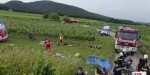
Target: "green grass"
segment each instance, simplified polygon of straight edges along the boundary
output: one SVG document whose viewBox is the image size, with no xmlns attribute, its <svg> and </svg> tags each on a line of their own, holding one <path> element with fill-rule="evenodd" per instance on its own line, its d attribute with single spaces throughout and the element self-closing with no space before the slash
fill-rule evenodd
<svg viewBox="0 0 150 75">
<path fill-rule="evenodd" d="M 61 59 L 59 58 L 54 58 L 56 59 L 52 61 L 59 63 L 57 64 L 61 64 L 63 65 L 57 65 L 55 62 L 53 66 L 57 67 L 63 75 L 67 73 L 62 71 L 67 71 L 70 69 L 67 67 L 65 67 L 65 65 L 70 64 L 66 61 L 68 63 L 66 64 L 62 64 L 61 62 L 65 62 L 65 60 L 69 60 L 73 63 L 74 62 L 75 62 L 73 66 L 74 66 L 74 71 L 72 73 L 76 72 L 76 70 L 78 66 L 82 66 L 84 69 L 89 71 L 89 75 L 91 75 L 95 72 L 94 71 L 96 65 L 86 65 L 86 59 L 88 55 L 92 54 L 99 58 L 101 58 L 108 59 L 111 63 L 113 58 L 111 53 L 113 52 L 113 42 L 114 42 L 112 38 L 110 37 L 102 37 L 98 35 L 96 40 L 91 42 L 87 41 L 81 41 L 68 39 L 64 39 L 64 42 L 72 44 L 71 48 L 70 46 L 57 45 L 56 43 L 58 40 L 58 38 L 48 37 L 54 43 L 51 47 L 53 51 L 54 55 L 56 53 L 60 53 L 65 56 L 64 60 L 58 61 Z M 24 50 L 35 51 L 35 53 L 40 51 L 41 53 L 46 50 L 45 49 L 43 46 L 44 45 L 38 45 L 39 41 L 41 41 L 46 37 L 40 36 L 35 36 L 36 38 L 36 40 L 29 40 L 27 35 L 15 34 L 10 34 L 9 39 L 8 41 L 1 44 L 0 43 L 1 49 L 1 50 L 12 49 L 16 48 L 15 49 L 24 51 Z M 98 45 L 102 48 L 100 49 L 92 49 L 88 47 L 91 45 Z M 79 58 L 73 58 L 75 53 L 81 53 L 81 57 Z M 9 46 L 9 44 L 16 44 L 13 47 Z M 13 62 L 13 60 L 9 60 L 12 62 Z M 15 67 L 17 66 L 13 66 L 11 67 Z M 108 54 L 110 55 L 105 55 Z M 70 58 L 72 59 L 67 59 Z M 4 64 L 7 65 L 9 64 Z M 73 61 L 74 60 L 76 61 Z M 71 69 L 71 66 L 70 67 Z"/>
<path fill-rule="evenodd" d="M 26 34 L 30 32 L 31 34 L 45 36 L 58 37 L 58 33 L 62 32 L 60 33 L 62 33 L 64 38 L 74 39 L 83 40 L 87 40 L 91 41 L 95 40 L 95 34 L 96 30 L 93 28 L 88 27 L 88 28 L 82 26 L 69 24 L 63 24 L 58 22 L 48 21 L 43 20 L 39 21 L 35 20 L 22 19 L 18 19 L 8 18 L 1 17 L 1 21 L 3 21 L 5 25 L 8 30 L 9 33 L 11 33 Z"/>
<path fill-rule="evenodd" d="M 7 17 L 17 18 L 21 18 L 34 19 L 43 19 L 42 16 L 44 15 L 36 14 L 31 14 L 27 13 L 15 12 L 7 11 L 1 10 L 0 13 L 1 13 L 0 16 Z"/>
<path fill-rule="evenodd" d="M 98 66 L 96 65 L 87 65 L 85 64 L 86 62 L 85 58 L 90 54 L 96 55 L 97 56 L 95 57 L 108 59 L 111 63 L 112 62 L 113 56 L 113 51 L 114 43 L 113 38 L 109 37 L 102 37 L 96 34 L 95 28 L 96 29 L 100 29 L 105 22 L 104 22 L 93 20 L 78 18 L 74 18 L 78 20 L 79 20 L 79 24 L 76 25 L 72 24 L 63 24 L 60 22 L 62 21 L 58 22 L 49 21 L 49 19 L 42 19 L 43 15 L 39 14 L 33 14 L 16 12 L 4 11 L 0 10 L 0 17 L 1 15 L 0 21 L 3 21 L 6 26 L 8 29 L 10 34 L 9 41 L 5 43 L 0 44 L 1 50 L 1 54 L 3 50 L 10 50 L 15 49 L 16 53 L 18 51 L 25 51 L 23 50 L 34 51 L 37 55 L 36 50 L 38 52 L 42 52 L 46 49 L 43 46 L 38 44 L 40 40 L 41 41 L 46 37 L 47 37 L 54 42 L 54 46 L 53 44 L 52 47 L 53 53 L 57 53 L 55 52 L 62 53 L 65 57 L 65 61 L 63 62 L 62 63 L 63 59 L 59 58 L 55 58 L 58 60 L 54 60 L 53 68 L 54 67 L 65 75 L 75 73 L 78 66 L 82 66 L 84 69 L 89 71 L 89 75 L 93 75 L 95 66 Z M 142 38 L 139 40 L 138 45 L 138 49 L 141 53 L 150 55 L 150 45 L 149 47 L 150 42 L 150 38 L 149 26 L 139 25 L 133 25 L 119 24 L 109 23 L 113 32 L 115 32 L 118 27 L 121 26 L 128 26 L 132 28 L 138 29 L 140 34 Z M 59 46 L 55 44 L 58 40 L 57 33 L 59 32 L 62 31 L 65 37 L 64 36 L 64 41 L 73 45 L 74 46 L 68 47 L 70 46 Z M 33 41 L 28 39 L 27 31 L 28 32 L 30 32 L 34 34 L 37 40 Z M 77 38 L 87 38 L 91 36 L 96 38 L 95 39 L 91 41 L 83 40 L 77 40 Z M 90 49 L 89 46 L 92 45 L 100 45 L 102 49 Z M 72 56 L 76 53 L 81 53 L 81 57 L 79 58 L 75 58 Z M 78 26 L 78 25 L 82 25 L 84 24 L 88 25 L 88 27 L 84 27 Z M 71 68 L 71 73 L 67 73 L 67 69 Z M 6 44 L 14 44 L 16 45 L 12 47 Z M 41 24 L 41 27 L 36 27 L 36 25 L 40 26 Z M 69 64 L 65 67 L 65 63 Z M 56 59 L 54 58 L 50 58 L 51 60 Z M 49 31 L 44 31 L 44 29 L 48 30 Z M 62 19 L 63 17 L 64 16 L 59 17 Z M 77 36 L 73 36 L 74 33 Z M 73 60 L 77 61 L 75 62 L 71 61 Z M 55 64 L 57 63 L 61 64 L 59 65 Z M 17 66 L 13 66 L 11 67 L 15 67 Z M 50 32 L 54 31 L 53 32 L 53 33 Z M 74 31 L 72 32 L 69 31 Z M 70 33 L 68 34 L 65 33 Z M 18 36 L 15 35 L 20 35 Z M 35 56 L 34 54 L 33 57 Z M 24 58 L 27 59 L 29 58 Z M 9 64 L 4 64 L 7 65 Z"/>
<path fill-rule="evenodd" d="M 0 13 L 1 13 L 0 16 L 7 17 L 15 18 L 24 19 L 29 19 L 42 20 L 48 20 L 50 19 L 45 19 L 41 18 L 43 17 L 43 14 L 36 14 L 24 13 L 18 12 L 12 11 L 14 12 L 1 10 Z M 93 25 L 91 26 L 96 25 L 100 25 L 104 23 L 105 22 L 95 20 L 87 19 L 80 18 L 76 18 L 74 19 L 79 20 L 79 23 L 82 24 Z M 60 16 L 60 23 L 63 18 L 63 16 Z M 71 18 L 73 17 L 68 17 Z"/>
<path fill-rule="evenodd" d="M 87 26 L 89 27 L 80 26 L 80 24 L 76 25 L 72 24 L 63 24 L 60 22 L 48 21 L 43 19 L 39 19 L 43 16 L 37 14 L 33 14 L 23 13 L 4 11 L 0 11 L 1 12 L 2 12 L 0 20 L 5 23 L 7 30 L 8 28 L 9 36 L 9 40 L 6 42 L 0 44 L 1 49 L 0 50 L 0 57 L 4 57 L 3 53 L 7 56 L 3 58 L 0 58 L 1 61 L 2 59 L 2 65 L 5 66 L 11 66 L 9 67 L 5 67 L 6 70 L 11 70 L 7 72 L 9 73 L 16 74 L 35 74 L 36 70 L 39 69 L 42 71 L 46 71 L 41 67 L 47 68 L 48 67 L 55 69 L 56 74 L 57 73 L 61 73 L 63 75 L 71 75 L 76 72 L 78 67 L 80 66 L 84 68 L 84 70 L 88 70 L 89 74 L 89 75 L 93 75 L 94 73 L 94 69 L 98 66 L 96 65 L 87 65 L 86 62 L 86 58 L 91 54 L 95 55 L 98 58 L 103 58 L 109 60 L 110 63 L 112 63 L 113 55 L 113 50 L 114 42 L 113 38 L 109 37 L 103 37 L 96 33 L 96 28 L 101 28 L 102 24 L 102 22 L 98 22 L 94 20 L 87 20 L 88 21 L 90 21 L 85 24 L 91 24 Z M 51 47 L 53 51 L 53 54 L 57 53 L 61 53 L 65 58 L 57 57 L 59 58 L 48 57 L 48 58 L 40 54 L 46 49 L 42 46 L 44 45 L 39 45 L 39 42 L 45 39 L 47 37 L 54 43 Z M 60 46 L 55 43 L 59 40 L 58 33 L 60 32 L 62 32 L 64 36 L 64 43 L 68 43 L 72 45 L 71 47 L 69 46 Z M 19 71 L 16 69 L 13 71 L 14 68 L 18 68 L 18 63 L 23 64 L 25 64 L 23 62 L 19 62 L 19 59 L 21 61 L 27 60 L 32 62 L 33 64 L 26 62 L 29 66 L 21 65 L 19 68 L 23 68 Z M 29 40 L 27 33 L 30 32 L 35 36 L 36 40 Z M 88 46 L 92 46 L 90 45 L 95 46 L 97 45 L 101 47 L 101 49 L 92 49 Z M 81 53 L 81 57 L 77 58 L 73 57 L 75 56 L 73 55 L 77 53 Z M 94 40 L 87 40 L 92 37 L 94 37 Z M 11 62 L 15 61 L 18 60 L 18 62 L 14 63 L 8 63 Z M 31 56 L 29 57 L 33 57 L 33 59 L 31 58 L 25 57 L 29 55 Z M 17 55 L 10 58 L 12 59 L 8 58 L 12 55 Z M 79 19 L 81 20 L 86 22 L 86 21 L 86 19 Z M 42 60 L 47 61 L 49 62 L 45 62 L 41 63 Z M 50 66 L 45 66 L 45 64 L 50 64 Z M 14 44 L 14 47 L 9 45 Z M 6 61 L 7 58 L 10 61 Z M 31 68 L 27 70 L 25 70 L 27 68 Z M 34 59 L 37 57 L 39 59 Z M 27 54 L 25 53 L 27 50 Z M 79 39 L 82 38 L 84 39 Z M 41 56 L 41 61 L 40 59 Z M 54 71 L 49 71 L 52 72 Z"/>
</svg>

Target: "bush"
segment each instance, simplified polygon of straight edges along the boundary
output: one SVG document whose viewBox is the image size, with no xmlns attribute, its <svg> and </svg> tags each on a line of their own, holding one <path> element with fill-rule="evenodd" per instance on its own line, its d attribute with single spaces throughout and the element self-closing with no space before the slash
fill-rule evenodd
<svg viewBox="0 0 150 75">
<path fill-rule="evenodd" d="M 40 52 L 37 52 L 37 49 L 36 51 L 32 50 L 20 50 L 16 48 L 8 48 L 7 47 L 8 46 L 3 46 L 0 51 L 0 61 L 1 59 L 0 66 L 0 74 L 3 75 L 11 74 L 12 75 L 61 75 L 59 74 L 64 75 L 71 75 L 77 70 L 75 69 L 79 66 L 76 65 L 79 60 L 74 58 L 69 55 L 66 55 L 69 57 L 63 57 L 65 58 L 60 57 L 56 58 L 57 57 L 50 57 L 46 56 Z M 4 47 L 5 47 L 6 47 L 5 49 Z"/>
<path fill-rule="evenodd" d="M 10 49 L 12 50 L 6 49 L 8 50 L 0 50 L 0 61 L 1 59 L 0 66 L 0 74 L 4 75 L 8 74 L 15 75 L 23 75 L 23 74 L 27 75 L 31 74 L 36 75 L 47 75 L 48 72 L 50 74 L 51 72 L 51 75 L 54 75 L 54 71 L 56 71 L 51 69 L 52 65 L 52 62 L 48 62 L 50 61 L 46 59 L 44 55 L 38 52 L 31 51 L 27 50 L 24 50 L 20 51 L 22 50 Z"/>
<path fill-rule="evenodd" d="M 60 21 L 60 17 L 59 14 L 55 13 L 50 13 L 50 19 L 53 21 Z"/>
<path fill-rule="evenodd" d="M 43 17 L 45 19 L 49 18 L 49 14 L 44 14 Z"/>
</svg>

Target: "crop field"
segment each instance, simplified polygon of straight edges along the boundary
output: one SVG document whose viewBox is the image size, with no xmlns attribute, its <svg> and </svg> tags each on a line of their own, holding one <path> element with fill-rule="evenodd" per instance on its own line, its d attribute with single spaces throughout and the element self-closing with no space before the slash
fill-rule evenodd
<svg viewBox="0 0 150 75">
<path fill-rule="evenodd" d="M 42 16 L 43 15 L 35 14 L 31 14 L 18 12 L 5 11 L 1 10 L 0 13 L 1 13 L 0 16 L 7 17 L 17 18 L 21 18 L 34 19 L 43 19 Z"/>
<path fill-rule="evenodd" d="M 99 66 L 97 65 L 87 65 L 86 63 L 86 59 L 90 54 L 94 55 L 98 58 L 102 58 L 107 59 L 111 64 L 113 57 L 113 53 L 112 55 L 113 50 L 114 40 L 110 37 L 103 37 L 98 34 L 96 30 L 98 28 L 102 26 L 88 26 L 86 27 L 74 24 L 62 24 L 61 22 L 57 22 L 45 20 L 34 19 L 22 18 L 23 17 L 18 18 L 14 18 L 10 16 L 4 17 L 6 16 L 0 16 L 0 21 L 4 22 L 9 34 L 9 40 L 6 42 L 0 43 L 0 74 L 17 75 L 39 75 L 37 74 L 44 75 L 49 75 L 47 74 L 54 75 L 73 75 L 77 70 L 79 66 L 83 67 L 84 71 L 88 69 L 89 75 L 93 75 L 94 73 L 95 68 Z M 65 58 L 59 57 L 49 57 L 44 55 L 43 52 L 45 49 L 43 46 L 38 43 L 46 38 L 46 37 L 50 39 L 53 43 L 51 47 L 54 55 L 56 53 L 61 53 L 64 57 Z M 60 31 L 63 35 L 64 40 L 64 43 L 68 43 L 72 45 L 73 46 L 58 45 L 55 43 L 59 40 L 58 34 Z M 36 40 L 30 40 L 28 36 L 27 32 L 29 32 L 35 36 Z M 92 49 L 88 46 L 98 46 L 96 45 L 100 46 L 100 50 L 96 48 Z M 77 58 L 74 57 L 74 53 L 75 54 L 79 52 L 81 56 Z M 108 55 L 105 54 L 110 54 Z"/>
<path fill-rule="evenodd" d="M 13 19 L 9 18 L 11 19 L 8 19 L 4 18 L 6 19 L 1 19 L 1 22 L 2 20 L 8 29 L 9 33 L 27 34 L 28 32 L 34 35 L 48 36 L 53 37 L 58 37 L 58 34 L 61 32 L 62 33 L 64 38 L 67 38 L 81 40 L 85 40 L 94 41 L 95 39 L 95 33 L 96 33 L 95 29 L 83 27 L 84 26 L 80 26 L 68 24 L 64 24 L 57 22 L 48 21 L 34 20 Z"/>
<path fill-rule="evenodd" d="M 42 19 L 42 15 L 36 14 L 21 13 L 15 12 L 4 11 L 0 11 L 0 21 L 4 22 L 8 31 L 9 35 L 9 39 L 7 42 L 1 43 L 0 44 L 0 74 L 6 74 L 23 75 L 21 74 L 28 75 L 38 75 L 36 74 L 46 75 L 47 73 L 51 73 L 51 75 L 71 75 L 76 72 L 79 66 L 83 67 L 84 71 L 88 69 L 89 75 L 93 75 L 94 73 L 94 69 L 99 65 L 88 65 L 86 64 L 86 60 L 87 56 L 91 54 L 96 56 L 98 58 L 102 58 L 107 59 L 112 63 L 113 59 L 114 41 L 112 37 L 108 37 L 102 36 L 96 32 L 96 29 L 101 29 L 101 27 L 106 23 L 100 21 L 92 20 L 77 18 L 79 20 L 79 24 L 62 24 L 60 20 L 60 22 L 51 21 L 47 19 Z M 150 57 L 150 45 L 149 47 L 150 41 L 150 33 L 149 31 L 150 27 L 149 26 L 139 25 L 133 25 L 119 24 L 109 23 L 107 24 L 111 26 L 111 31 L 115 32 L 118 27 L 121 26 L 128 26 L 139 30 L 139 34 L 141 37 L 138 44 L 138 49 L 141 53 L 145 54 L 146 52 Z M 53 54 L 57 53 L 61 53 L 61 54 L 66 57 L 63 58 L 59 57 L 48 57 L 42 54 L 42 52 L 46 49 L 42 46 L 44 45 L 39 45 L 38 43 L 46 38 L 46 37 L 50 39 L 54 44 L 50 47 L 52 47 Z M 63 34 L 64 42 L 67 43 L 71 44 L 73 46 L 61 46 L 56 44 L 59 38 L 58 35 L 59 31 Z M 28 35 L 29 32 L 35 36 L 36 40 L 29 40 Z M 88 46 L 94 46 L 98 45 L 102 48 L 100 49 L 95 49 L 97 48 L 92 49 Z M 81 53 L 81 57 L 77 58 L 73 57 L 75 53 Z M 87 25 L 87 27 L 81 26 L 82 25 Z M 12 62 L 14 63 L 9 63 Z M 17 65 L 20 64 L 19 66 Z"/>
</svg>

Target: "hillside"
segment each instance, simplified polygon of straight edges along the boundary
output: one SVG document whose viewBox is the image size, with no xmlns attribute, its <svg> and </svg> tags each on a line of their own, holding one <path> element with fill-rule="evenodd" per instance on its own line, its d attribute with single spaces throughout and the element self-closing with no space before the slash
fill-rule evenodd
<svg viewBox="0 0 150 75">
<path fill-rule="evenodd" d="M 85 18 L 90 19 L 103 21 L 108 22 L 116 23 L 131 24 L 139 24 L 129 20 L 125 20 L 117 19 L 105 16 L 98 14 L 97 14 L 90 12 L 87 11 L 78 7 L 73 6 L 64 4 L 58 3 L 51 1 L 39 1 L 27 3 L 24 3 L 20 1 L 10 1 L 4 4 L 4 5 L 14 10 L 15 11 L 23 12 L 36 13 L 43 13 L 41 14 L 53 12 L 60 14 L 58 15 L 67 15 L 72 17 L 81 18 Z"/>
</svg>

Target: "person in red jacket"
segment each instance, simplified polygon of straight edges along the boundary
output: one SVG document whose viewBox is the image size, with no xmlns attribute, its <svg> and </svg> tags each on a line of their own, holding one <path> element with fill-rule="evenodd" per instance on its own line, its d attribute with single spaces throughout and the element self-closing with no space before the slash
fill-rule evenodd
<svg viewBox="0 0 150 75">
<path fill-rule="evenodd" d="M 46 48 L 46 51 L 50 50 L 50 40 L 46 38 L 44 41 L 44 44 Z"/>
</svg>

